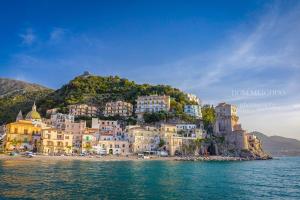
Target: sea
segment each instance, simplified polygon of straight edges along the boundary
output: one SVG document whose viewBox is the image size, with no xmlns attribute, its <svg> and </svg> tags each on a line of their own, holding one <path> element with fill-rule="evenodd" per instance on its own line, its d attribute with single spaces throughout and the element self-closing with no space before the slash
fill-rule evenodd
<svg viewBox="0 0 300 200">
<path fill-rule="evenodd" d="M 26 160 L 0 160 L 0 199 L 105 199 L 182 199 L 186 200 L 195 199 L 252 199 L 256 200 L 261 199 L 274 199 L 278 200 L 283 199 L 300 199 L 300 157 L 280 157 L 272 160 L 260 161 L 198 161 L 194 162 L 190 161 L 113 161 L 109 162 L 101 161 L 60 161 L 44 160 L 40 161 Z"/>
</svg>

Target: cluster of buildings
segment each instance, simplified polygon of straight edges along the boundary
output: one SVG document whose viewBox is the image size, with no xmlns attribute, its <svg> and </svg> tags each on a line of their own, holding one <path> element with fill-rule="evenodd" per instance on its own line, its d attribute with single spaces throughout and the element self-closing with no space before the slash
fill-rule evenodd
<svg viewBox="0 0 300 200">
<path fill-rule="evenodd" d="M 201 107 L 201 103 L 199 99 L 193 95 L 188 95 L 193 105 L 185 105 L 184 112 L 200 120 L 197 124 L 179 123 L 167 124 L 165 123 L 149 126 L 139 122 L 138 125 L 128 125 L 116 120 L 102 120 L 95 117 L 99 114 L 98 107 L 82 104 L 69 106 L 69 113 L 65 114 L 59 113 L 57 109 L 52 109 L 47 111 L 48 119 L 42 118 L 38 112 L 35 103 L 32 107 L 32 109 L 24 119 L 21 110 L 16 119 L 16 121 L 5 126 L 1 127 L 2 133 L 1 138 L 5 151 L 33 151 L 49 155 L 53 155 L 79 153 L 93 153 L 103 155 L 109 154 L 118 155 L 126 155 L 147 152 L 157 152 L 162 151 L 166 152 L 171 156 L 182 153 L 183 148 L 199 139 L 204 139 L 212 137 L 205 132 L 202 121 Z M 226 149 L 244 150 L 248 150 L 261 148 L 261 143 L 255 136 L 247 133 L 238 122 L 237 110 L 236 106 L 224 103 L 221 103 L 215 107 L 216 119 L 213 134 L 214 137 L 224 138 Z M 144 113 L 149 112 L 170 111 L 170 96 L 165 96 L 151 95 L 138 97 L 135 112 L 138 118 L 142 120 Z M 134 111 L 133 105 L 127 102 L 119 101 L 106 103 L 104 111 L 104 116 L 120 116 L 127 117 L 132 115 Z M 202 146 L 202 153 L 218 154 L 223 153 L 225 149 L 212 142 L 211 144 Z M 85 116 L 92 117 L 92 123 L 88 128 L 85 120 L 75 121 L 76 116 Z"/>
<path fill-rule="evenodd" d="M 147 96 L 139 96 L 136 101 L 135 109 L 131 103 L 119 100 L 120 101 L 107 102 L 103 110 L 100 110 L 100 108 L 94 105 L 82 104 L 69 105 L 68 107 L 70 115 L 77 117 L 96 117 L 101 115 L 107 117 L 112 116 L 129 117 L 136 113 L 138 120 L 143 120 L 143 113 L 150 113 L 162 111 L 169 112 L 171 108 L 170 103 L 171 99 L 170 96 L 164 95 L 151 95 Z M 202 119 L 201 108 L 201 103 L 200 99 L 195 96 L 191 94 L 187 94 L 188 100 L 194 104 L 189 104 L 184 106 L 184 111 L 185 113 L 198 119 Z M 58 108 L 53 108 L 46 111 L 47 116 L 50 116 L 58 112 Z"/>
<path fill-rule="evenodd" d="M 115 154 L 126 155 L 140 153 L 147 151 L 155 152 L 158 151 L 164 151 L 171 155 L 181 152 L 183 143 L 205 137 L 205 132 L 202 125 L 190 124 L 162 124 L 154 126 L 139 125 L 127 126 L 121 122 L 116 120 L 102 120 L 94 117 L 98 111 L 94 107 L 82 105 L 70 105 L 68 114 L 58 113 L 56 109 L 48 110 L 47 114 L 50 114 L 49 118 L 42 118 L 38 112 L 35 103 L 30 111 L 24 119 L 20 110 L 15 122 L 5 125 L 5 137 L 4 148 L 6 152 L 17 151 L 32 151 L 44 154 L 53 155 L 78 153 Z M 162 110 L 167 111 L 170 109 L 170 96 L 152 96 L 139 98 L 137 111 L 141 114 L 147 112 L 157 112 Z M 122 116 L 128 116 L 132 114 L 133 108 L 131 104 L 124 102 L 118 101 L 106 103 L 105 116 L 112 116 L 115 114 Z M 74 121 L 76 116 L 91 116 L 92 120 L 91 127 L 87 127 L 85 120 Z"/>
</svg>

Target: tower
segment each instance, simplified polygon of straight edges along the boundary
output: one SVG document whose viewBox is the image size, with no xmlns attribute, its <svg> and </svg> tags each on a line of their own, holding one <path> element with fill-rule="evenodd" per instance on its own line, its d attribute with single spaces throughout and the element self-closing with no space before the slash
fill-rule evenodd
<svg viewBox="0 0 300 200">
<path fill-rule="evenodd" d="M 16 121 L 23 120 L 23 118 L 22 111 L 20 110 L 16 118 Z"/>
</svg>

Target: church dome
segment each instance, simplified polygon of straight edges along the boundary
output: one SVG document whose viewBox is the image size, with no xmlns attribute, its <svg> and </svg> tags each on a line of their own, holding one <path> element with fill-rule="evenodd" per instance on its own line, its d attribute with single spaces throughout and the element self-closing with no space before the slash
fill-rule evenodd
<svg viewBox="0 0 300 200">
<path fill-rule="evenodd" d="M 40 114 L 36 111 L 36 107 L 35 102 L 34 104 L 31 111 L 27 114 L 25 119 L 28 120 L 41 120 L 41 118 Z"/>
</svg>

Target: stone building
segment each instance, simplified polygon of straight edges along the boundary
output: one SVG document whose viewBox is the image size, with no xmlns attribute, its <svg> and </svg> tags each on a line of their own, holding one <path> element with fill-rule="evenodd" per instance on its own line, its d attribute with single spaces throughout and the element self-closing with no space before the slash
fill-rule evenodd
<svg viewBox="0 0 300 200">
<path fill-rule="evenodd" d="M 220 137 L 224 137 L 225 141 L 227 145 L 227 150 L 234 149 L 239 151 L 244 149 L 248 149 L 248 144 L 246 135 L 246 131 L 242 129 L 241 124 L 238 123 L 237 107 L 236 106 L 224 103 L 220 103 L 215 108 L 216 116 L 216 120 L 214 128 L 214 133 L 215 135 Z"/>
<path fill-rule="evenodd" d="M 133 105 L 130 103 L 122 101 L 118 101 L 114 102 L 107 102 L 105 106 L 104 115 L 105 116 L 117 116 L 128 117 L 132 115 L 133 111 Z"/>
</svg>

